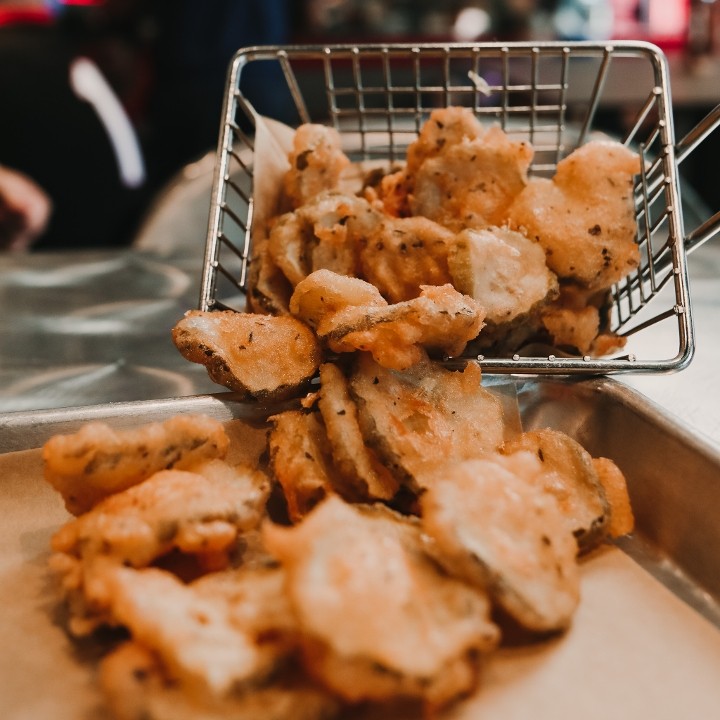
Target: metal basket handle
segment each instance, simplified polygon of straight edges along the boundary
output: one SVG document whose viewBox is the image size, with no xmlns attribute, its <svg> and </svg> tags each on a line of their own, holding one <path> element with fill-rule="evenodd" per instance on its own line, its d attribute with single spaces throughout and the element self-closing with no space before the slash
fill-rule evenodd
<svg viewBox="0 0 720 720">
<path fill-rule="evenodd" d="M 718 104 L 690 131 L 675 145 L 676 160 L 678 167 L 720 124 L 720 104 Z M 685 236 L 685 251 L 689 253 L 700 246 L 720 232 L 720 210 Z"/>
</svg>

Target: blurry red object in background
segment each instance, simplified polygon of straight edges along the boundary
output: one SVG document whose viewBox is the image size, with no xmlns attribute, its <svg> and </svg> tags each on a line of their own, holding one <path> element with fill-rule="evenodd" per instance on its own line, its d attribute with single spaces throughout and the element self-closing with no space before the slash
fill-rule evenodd
<svg viewBox="0 0 720 720">
<path fill-rule="evenodd" d="M 4 26 L 16 24 L 49 24 L 53 18 L 50 12 L 44 8 L 10 7 L 2 7 L 0 10 L 0 26 Z"/>
<path fill-rule="evenodd" d="M 48 0 L 43 7 L 33 7 L 25 5 L 14 6 L 10 4 L 0 7 L 0 26 L 4 26 L 16 24 L 50 24 L 56 15 L 66 7 L 95 7 L 104 5 L 106 0 Z"/>
<path fill-rule="evenodd" d="M 611 0 L 614 18 L 613 38 L 618 39 L 645 40 L 652 42 L 666 50 L 679 49 L 686 45 L 690 15 L 690 0 Z"/>
</svg>

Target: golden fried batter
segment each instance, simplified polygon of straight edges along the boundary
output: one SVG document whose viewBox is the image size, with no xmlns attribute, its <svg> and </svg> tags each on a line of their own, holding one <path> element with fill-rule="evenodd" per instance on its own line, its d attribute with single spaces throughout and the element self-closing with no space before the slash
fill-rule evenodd
<svg viewBox="0 0 720 720">
<path fill-rule="evenodd" d="M 471 109 L 451 106 L 433 111 L 421 128 L 417 139 L 408 147 L 406 167 L 385 176 L 375 190 L 379 205 L 391 217 L 421 216 L 429 218 L 457 231 L 467 227 L 481 227 L 504 224 L 508 207 L 527 183 L 527 173 L 534 151 L 529 142 L 513 141 L 498 125 L 485 129 Z"/>
<path fill-rule="evenodd" d="M 518 451 L 531 452 L 541 460 L 542 472 L 535 475 L 533 481 L 555 497 L 581 549 L 590 549 L 606 538 L 610 517 L 610 507 L 589 453 L 577 442 L 565 433 L 547 428 L 525 432 L 504 444 L 502 452 L 508 455 Z"/>
<path fill-rule="evenodd" d="M 326 335 L 331 327 L 330 319 L 337 313 L 349 307 L 363 306 L 368 307 L 387 307 L 388 303 L 382 297 L 376 287 L 365 281 L 358 278 L 344 276 L 327 270 L 317 270 L 296 286 L 290 301 L 290 312 L 321 335 Z"/>
<path fill-rule="evenodd" d="M 386 176 L 374 191 L 380 207 L 391 217 L 423 216 L 457 231 L 470 227 L 480 228 L 505 223 L 510 205 L 527 184 L 527 173 L 534 154 L 532 146 L 524 141 L 513 141 L 498 125 L 485 129 L 470 108 L 450 107 L 433 111 L 421 128 L 417 139 L 407 148 L 407 166 Z"/>
<path fill-rule="evenodd" d="M 541 326 L 540 316 L 544 309 L 558 294 L 557 278 L 547 267 L 541 246 L 520 233 L 504 228 L 490 227 L 482 230 L 467 229 L 455 237 L 448 254 L 448 263 L 453 284 L 459 291 L 470 296 L 484 307 L 486 325 L 473 345 L 473 349 L 484 350 L 491 348 L 497 353 L 514 352 L 529 338 L 537 334 Z"/>
<path fill-rule="evenodd" d="M 476 337 L 483 326 L 484 309 L 471 298 L 460 294 L 449 284 L 441 286 L 422 286 L 420 295 L 414 299 L 381 308 L 347 308 L 332 317 L 330 328 L 326 336 L 328 347 L 337 352 L 350 352 L 357 350 L 370 352 L 378 363 L 386 367 L 398 370 L 407 369 L 426 358 L 426 351 L 443 356 L 456 357 L 461 355 L 469 341 Z"/>
<path fill-rule="evenodd" d="M 399 488 L 399 482 L 380 462 L 375 452 L 365 444 L 358 422 L 356 406 L 350 397 L 348 382 L 343 373 L 337 366 L 331 363 L 324 363 L 320 369 L 320 377 L 321 387 L 319 393 L 318 406 L 323 419 L 331 450 L 334 468 L 343 482 L 343 495 L 358 500 L 368 501 L 376 499 L 389 500 L 396 494 Z"/>
<path fill-rule="evenodd" d="M 404 370 L 425 358 L 425 350 L 438 352 L 451 357 L 462 353 L 468 341 L 476 337 L 482 326 L 484 311 L 473 299 L 460 294 L 450 285 L 438 286 L 422 286 L 420 297 L 392 305 L 385 304 L 371 285 L 357 279 L 348 279 L 327 271 L 316 271 L 298 285 L 291 301 L 291 309 L 297 309 L 300 318 L 315 327 L 318 336 L 331 350 L 338 352 L 369 351 L 382 366 Z M 367 297 L 371 302 L 362 305 L 343 304 L 342 293 L 346 286 L 355 298 Z"/>
<path fill-rule="evenodd" d="M 364 237 L 381 221 L 380 215 L 365 199 L 336 192 L 324 192 L 294 210 L 284 214 L 275 220 L 270 230 L 267 249 L 271 259 L 280 269 L 293 287 L 315 270 L 328 269 L 343 275 L 357 276 L 359 267 L 359 247 Z"/>
<path fill-rule="evenodd" d="M 284 178 L 284 193 L 291 206 L 296 208 L 310 200 L 323 191 L 337 188 L 343 170 L 349 165 L 349 160 L 341 149 L 340 136 L 335 129 L 317 124 L 303 124 L 294 133 L 293 148 L 289 155 L 290 168 Z"/>
<path fill-rule="evenodd" d="M 552 343 L 555 347 L 572 349 L 583 355 L 589 354 L 599 333 L 600 317 L 598 309 L 592 306 L 587 306 L 579 308 L 564 307 L 560 305 L 552 305 L 543 309 L 542 314 L 542 325 L 548 333 Z"/>
<path fill-rule="evenodd" d="M 52 436 L 43 446 L 44 477 L 62 495 L 69 512 L 78 515 L 90 509 L 108 495 L 124 490 L 143 481 L 159 470 L 168 469 L 185 469 L 199 460 L 225 457 L 229 441 L 221 423 L 206 416 L 187 415 L 174 417 L 164 422 L 147 424 L 136 428 L 116 430 L 101 422 L 88 423 L 74 434 Z"/>
<path fill-rule="evenodd" d="M 247 309 L 253 313 L 272 315 L 288 315 L 288 306 L 292 288 L 284 273 L 271 257 L 268 247 L 269 241 L 267 237 L 256 237 L 253 242 L 252 253 L 248 268 Z"/>
<path fill-rule="evenodd" d="M 284 214 L 274 220 L 270 229 L 267 241 L 267 251 L 269 259 L 284 275 L 289 285 L 293 287 L 310 273 L 310 265 L 309 248 L 312 241 L 312 224 L 305 222 L 298 210 Z"/>
<path fill-rule="evenodd" d="M 285 571 L 275 562 L 263 567 L 248 567 L 244 565 L 238 568 L 207 574 L 194 581 L 190 586 L 197 597 L 221 599 L 227 604 L 228 615 L 232 624 L 248 633 L 258 642 L 282 644 L 289 648 L 300 629 L 284 590 L 285 580 Z"/>
<path fill-rule="evenodd" d="M 317 413 L 289 410 L 269 418 L 273 424 L 268 443 L 271 467 L 276 478 L 282 487 L 289 517 L 293 521 L 298 521 L 327 495 L 335 491 L 328 453 L 327 438 L 324 427 Z"/>
<path fill-rule="evenodd" d="M 310 270 L 328 269 L 338 273 L 353 276 L 357 275 L 359 268 L 359 248 L 365 238 L 382 220 L 381 215 L 363 198 L 345 195 L 328 193 L 320 197 L 315 204 L 306 205 L 300 211 L 307 222 L 312 223 L 314 236 L 310 251 Z"/>
<path fill-rule="evenodd" d="M 288 575 L 287 591 L 305 635 L 330 649 L 340 665 L 345 661 L 377 664 L 389 682 L 379 683 L 373 674 L 327 672 L 325 663 L 308 662 L 308 670 L 331 684 L 332 689 L 347 698 L 382 698 L 406 691 L 423 698 L 430 687 L 441 685 L 445 672 L 453 672 L 453 663 L 467 661 L 470 653 L 492 650 L 498 639 L 497 629 L 490 620 L 488 599 L 483 593 L 445 575 L 425 552 L 419 525 L 382 507 L 352 506 L 335 497 L 326 499 L 298 525 L 290 529 L 273 524 L 264 526 L 267 547 L 279 558 Z M 450 684 L 452 695 L 430 699 L 439 704 L 474 685 L 474 673 L 467 673 L 462 688 Z"/>
<path fill-rule="evenodd" d="M 626 479 L 619 467 L 610 458 L 598 457 L 591 460 L 604 491 L 610 507 L 610 521 L 607 531 L 610 537 L 615 538 L 632 532 L 634 525 L 634 515 L 629 497 Z"/>
<path fill-rule="evenodd" d="M 592 291 L 570 282 L 565 282 L 560 287 L 560 294 L 558 298 L 541 309 L 541 322 L 554 346 L 582 354 L 600 356 L 622 349 L 628 340 L 608 330 L 607 306 L 609 301 L 607 290 Z"/>
<path fill-rule="evenodd" d="M 212 380 L 233 390 L 248 400 L 282 400 L 298 393 L 317 371 L 321 360 L 320 348 L 312 331 L 297 319 L 287 316 L 269 316 L 229 311 L 188 311 L 173 329 L 173 341 L 180 352 L 186 359 L 205 366 Z"/>
<path fill-rule="evenodd" d="M 493 455 L 445 466 L 437 473 L 421 498 L 423 528 L 436 542 L 440 550 L 439 559 L 445 562 L 450 571 L 490 591 L 494 599 L 523 626 L 536 631 L 558 630 L 568 626 L 579 600 L 579 577 L 576 560 L 577 546 L 569 526 L 555 498 L 532 479 L 543 472 L 538 457 L 526 452 L 520 452 L 510 456 Z"/>
<path fill-rule="evenodd" d="M 378 454 L 386 466 L 416 489 L 425 484 L 425 476 L 437 466 L 457 460 L 480 456 L 501 446 L 504 439 L 504 425 L 501 401 L 481 385 L 481 371 L 477 365 L 470 362 L 462 372 L 449 370 L 436 363 L 424 362 L 403 373 L 384 369 L 364 353 L 359 359 L 357 370 L 350 379 L 350 392 L 358 407 L 358 417 L 365 440 Z"/>
<path fill-rule="evenodd" d="M 548 266 L 561 278 L 572 280 L 587 288 L 595 290 L 607 288 L 623 278 L 638 266 L 640 258 L 636 238 L 636 224 L 633 200 L 633 176 L 640 171 L 639 156 L 624 146 L 614 141 L 592 141 L 580 147 L 559 163 L 554 179 L 534 178 L 513 204 L 509 212 L 510 224 L 538 241 L 545 250 Z"/>
<path fill-rule="evenodd" d="M 427 158 L 434 157 L 442 153 L 447 146 L 475 140 L 481 137 L 484 133 L 484 128 L 471 109 L 458 106 L 451 106 L 446 108 L 439 108 L 432 111 L 428 119 L 421 128 L 417 140 L 408 147 L 407 154 L 407 168 L 409 175 L 415 173 Z"/>
<path fill-rule="evenodd" d="M 145 567 L 174 551 L 195 556 L 200 565 L 212 569 L 227 566 L 240 534 L 258 526 L 264 516 L 270 481 L 259 471 L 232 467 L 217 459 L 192 466 L 194 471 L 161 471 L 142 483 L 105 499 L 88 512 L 60 528 L 52 540 L 53 553 L 48 564 L 57 577 L 68 606 L 70 631 L 75 635 L 86 635 L 100 625 L 114 622 L 109 614 L 111 595 L 105 579 L 116 565 Z"/>
<path fill-rule="evenodd" d="M 148 649 L 156 653 L 171 674 L 199 695 L 221 696 L 246 683 L 265 678 L 280 660 L 277 644 L 272 643 L 259 644 L 251 632 L 234 623 L 226 596 L 195 592 L 193 585 L 185 585 L 172 574 L 155 568 L 139 570 L 117 566 L 107 573 L 106 581 L 111 597 L 111 613 L 118 623 L 129 629 L 134 639 Z"/>
<path fill-rule="evenodd" d="M 220 697 L 210 697 L 191 692 L 188 686 L 169 673 L 156 655 L 137 642 L 129 641 L 103 659 L 100 668 L 100 682 L 108 705 L 115 720 L 329 720 L 335 717 L 340 703 L 327 692 L 303 680 L 274 682 L 239 692 L 232 692 Z"/>
<path fill-rule="evenodd" d="M 401 218 L 411 216 L 409 197 L 412 185 L 410 177 L 406 168 L 401 168 L 384 175 L 376 185 L 372 187 L 365 188 L 364 195 L 370 202 L 377 205 L 388 216 Z"/>
<path fill-rule="evenodd" d="M 314 639 L 304 638 L 302 656 L 307 673 L 344 700 L 354 704 L 375 700 L 374 713 L 368 717 L 395 718 L 390 702 L 397 699 L 421 701 L 422 708 L 416 713 L 401 712 L 401 718 L 436 717 L 436 712 L 454 701 L 471 693 L 478 683 L 478 663 L 474 653 L 466 653 L 449 660 L 444 664 L 441 672 L 429 677 L 404 675 L 373 660 L 362 657 L 348 657 L 337 654 L 331 646 Z"/>
<path fill-rule="evenodd" d="M 362 277 L 374 285 L 388 302 L 395 303 L 415 298 L 423 285 L 441 285 L 451 282 L 448 266 L 448 251 L 454 241 L 454 233 L 424 216 L 403 218 L 386 218 L 383 222 L 379 222 L 365 235 L 360 248 L 360 263 Z"/>
<path fill-rule="evenodd" d="M 482 230 L 466 230 L 458 234 L 451 245 L 448 260 L 453 284 L 459 291 L 472 297 L 486 309 L 486 321 L 498 325 L 514 321 L 519 315 L 529 315 L 538 304 L 546 303 L 558 295 L 557 278 L 546 266 L 544 252 L 540 246 L 520 233 L 504 228 L 492 227 Z"/>
<path fill-rule="evenodd" d="M 264 516 L 265 505 L 269 491 L 269 482 L 261 472 L 253 469 L 229 466 L 218 459 L 196 468 L 198 472 L 172 470 L 160 471 L 140 484 L 102 500 L 93 509 L 63 526 L 53 537 L 52 547 L 55 552 L 67 554 L 85 561 L 97 556 L 110 558 L 119 563 L 135 567 L 143 567 L 175 548 L 183 552 L 199 554 L 221 551 L 229 547 L 241 531 L 256 527 Z"/>
<path fill-rule="evenodd" d="M 509 207 L 527 184 L 527 173 L 534 151 L 528 142 L 512 141 L 500 127 L 494 125 L 476 139 L 444 144 L 438 155 L 426 158 L 415 173 L 410 205 L 413 215 L 422 215 L 455 230 L 471 227 L 480 228 L 492 225 L 502 225 L 506 220 Z"/>
</svg>

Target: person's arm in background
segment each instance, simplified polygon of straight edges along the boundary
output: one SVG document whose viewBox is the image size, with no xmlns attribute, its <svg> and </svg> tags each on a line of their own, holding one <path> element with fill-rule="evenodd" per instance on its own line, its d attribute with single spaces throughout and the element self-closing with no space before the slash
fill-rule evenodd
<svg viewBox="0 0 720 720">
<path fill-rule="evenodd" d="M 53 206 L 48 196 L 38 185 L 25 175 L 17 171 L 0 166 L 0 250 L 22 251 L 28 249 L 46 228 Z"/>
</svg>

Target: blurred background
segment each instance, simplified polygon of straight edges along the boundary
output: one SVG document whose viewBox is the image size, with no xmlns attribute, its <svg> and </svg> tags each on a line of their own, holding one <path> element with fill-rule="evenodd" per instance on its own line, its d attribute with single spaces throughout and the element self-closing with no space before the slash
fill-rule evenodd
<svg viewBox="0 0 720 720">
<path fill-rule="evenodd" d="M 155 199 L 182 169 L 214 149 L 217 139 L 226 69 L 235 50 L 244 45 L 356 41 L 449 41 L 553 39 L 645 39 L 659 44 L 672 59 L 677 135 L 683 135 L 717 100 L 715 64 L 720 24 L 717 3 L 695 0 L 26 0 L 0 1 L 0 93 L 5 107 L 0 117 L 0 164 L 35 186 L 35 223 L 19 241 L 16 232 L 28 208 L 15 207 L 10 197 L 0 209 L 7 248 L 15 231 L 15 247 L 39 250 L 127 246 L 132 244 Z M 717 142 L 709 142 L 701 157 L 689 160 L 682 170 L 705 201 L 720 206 L 714 174 L 718 157 Z M 257 72 L 243 89 L 262 112 L 283 116 L 272 88 L 273 78 Z"/>
</svg>

